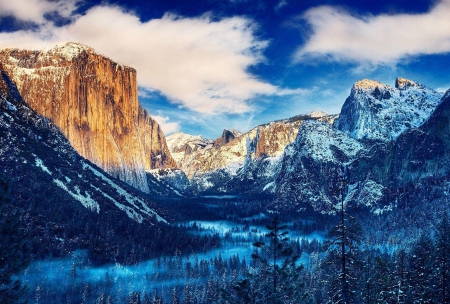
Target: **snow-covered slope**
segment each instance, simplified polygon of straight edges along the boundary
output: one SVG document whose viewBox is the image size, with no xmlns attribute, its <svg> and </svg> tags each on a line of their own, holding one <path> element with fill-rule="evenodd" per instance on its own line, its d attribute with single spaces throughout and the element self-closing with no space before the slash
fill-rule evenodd
<svg viewBox="0 0 450 304">
<path fill-rule="evenodd" d="M 345 102 L 339 117 L 334 123 L 335 128 L 344 132 L 357 139 L 381 140 L 386 141 L 392 140 L 407 129 L 419 127 L 426 120 L 440 102 L 441 94 L 416 82 L 402 78 L 397 78 L 394 88 L 376 81 L 366 79 L 359 81 L 354 84 L 350 95 Z"/>
<path fill-rule="evenodd" d="M 228 192 L 250 193 L 267 192 L 274 193 L 273 181 L 278 169 L 278 162 L 286 146 L 295 140 L 300 125 L 306 120 L 317 120 L 333 122 L 337 115 L 327 115 L 323 113 L 315 112 L 310 115 L 300 115 L 287 119 L 268 123 L 257 127 L 242 135 L 234 130 L 224 130 L 222 136 L 214 141 L 208 140 L 201 137 L 177 133 L 168 137 L 167 141 L 172 154 L 189 178 L 194 192 L 198 193 L 205 192 Z"/>
<path fill-rule="evenodd" d="M 27 196 L 29 189 L 27 183 L 33 183 L 31 188 L 40 191 L 48 191 L 63 198 L 67 204 L 79 204 L 91 212 L 100 213 L 113 209 L 117 212 L 122 212 L 135 221 L 153 225 L 157 222 L 167 223 L 166 219 L 157 212 L 152 206 L 153 204 L 136 190 L 120 180 L 114 178 L 78 154 L 63 135 L 58 127 L 29 108 L 23 100 L 14 84 L 9 78 L 5 72 L 1 71 L 0 88 L 0 168 L 15 181 L 17 195 Z"/>
<path fill-rule="evenodd" d="M 332 212 L 334 207 L 337 203 L 338 191 L 333 191 L 334 183 L 339 175 L 343 164 L 350 164 L 365 147 L 357 140 L 352 138 L 345 133 L 334 129 L 329 124 L 315 121 L 307 121 L 302 124 L 295 142 L 288 146 L 285 151 L 281 160 L 279 173 L 276 180 L 276 192 L 277 202 L 282 206 L 288 208 L 295 207 L 296 209 L 303 208 L 307 205 L 311 206 L 316 210 L 323 212 Z"/>
<path fill-rule="evenodd" d="M 276 201 L 274 207 L 280 207 L 300 209 L 308 208 L 327 213 L 334 212 L 340 193 L 338 186 L 344 175 L 347 188 L 345 203 L 367 208 L 376 214 L 390 210 L 396 206 L 400 197 L 408 197 L 409 188 L 419 184 L 426 179 L 446 176 L 450 170 L 447 152 L 450 146 L 450 140 L 445 139 L 448 132 L 449 112 L 445 110 L 450 100 L 440 99 L 441 94 L 415 82 L 402 78 L 397 78 L 395 88 L 370 80 L 363 80 L 355 83 L 338 119 L 336 119 L 332 127 L 326 124 L 309 121 L 302 125 L 295 142 L 287 147 L 281 161 L 281 165 L 276 181 Z"/>
</svg>

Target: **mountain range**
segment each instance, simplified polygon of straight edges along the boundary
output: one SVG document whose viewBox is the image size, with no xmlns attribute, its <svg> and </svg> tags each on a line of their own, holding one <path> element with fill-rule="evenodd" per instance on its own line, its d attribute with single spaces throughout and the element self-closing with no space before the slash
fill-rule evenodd
<svg viewBox="0 0 450 304">
<path fill-rule="evenodd" d="M 33 113 L 33 120 L 57 133 L 58 143 L 49 153 L 53 162 L 35 152 L 22 159 L 11 146 L 9 155 L 17 154 L 14 161 L 23 171 L 30 166 L 48 181 L 94 211 L 101 207 L 88 200 L 96 194 L 111 197 L 110 201 L 125 202 L 109 194 L 111 190 L 99 191 L 99 183 L 115 187 L 111 183 L 160 197 L 180 197 L 205 194 L 264 195 L 273 201 L 268 208 L 301 209 L 308 208 L 324 213 L 333 213 L 340 198 L 339 181 L 346 180 L 346 203 L 365 208 L 376 214 L 391 210 L 407 197 L 410 189 L 440 179 L 447 179 L 449 172 L 449 93 L 443 94 L 416 82 L 403 78 L 397 78 L 393 87 L 366 78 L 355 83 L 339 114 L 331 115 L 318 111 L 258 126 L 245 133 L 234 130 L 224 130 L 218 139 L 208 139 L 179 132 L 165 138 L 159 126 L 139 104 L 135 69 L 117 63 L 82 44 L 68 43 L 45 51 L 32 51 L 13 49 L 0 50 L 4 87 L 12 87 L 3 99 L 3 132 L 9 136 L 12 120 L 28 121 L 24 115 L 14 119 L 21 112 Z M 135 200 L 136 210 L 130 202 L 118 208 L 132 214 L 139 221 L 159 218 Z M 60 171 L 64 166 L 52 166 L 58 159 L 84 159 L 76 163 L 83 182 L 76 175 Z M 36 143 L 24 139 L 19 150 L 34 150 Z M 28 127 L 21 127 L 24 134 L 37 126 L 36 122 Z M 11 168 L 13 157 L 1 166 Z M 13 108 L 28 109 L 16 112 Z"/>
</svg>

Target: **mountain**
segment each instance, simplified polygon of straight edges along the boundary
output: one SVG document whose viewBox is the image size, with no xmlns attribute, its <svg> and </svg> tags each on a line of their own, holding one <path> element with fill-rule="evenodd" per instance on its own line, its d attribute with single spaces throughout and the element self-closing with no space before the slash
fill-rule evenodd
<svg viewBox="0 0 450 304">
<path fill-rule="evenodd" d="M 46 50 L 35 51 L 12 49 L 0 49 L 0 61 L 5 71 L 16 84 L 19 92 L 33 110 L 55 123 L 80 155 L 86 158 L 110 174 L 145 192 L 150 193 L 146 171 L 161 168 L 175 168 L 176 164 L 169 152 L 161 128 L 139 104 L 137 94 L 136 70 L 120 64 L 98 53 L 88 46 L 76 43 L 69 43 Z"/>
<path fill-rule="evenodd" d="M 335 128 L 348 134 L 352 137 L 358 139 L 380 140 L 387 141 L 394 139 L 405 130 L 418 127 L 425 121 L 436 107 L 440 101 L 442 94 L 437 92 L 418 83 L 404 78 L 396 78 L 395 87 L 391 87 L 376 81 L 366 79 L 359 81 L 354 84 L 349 97 L 346 100 L 343 106 L 339 117 L 334 123 Z"/>
<path fill-rule="evenodd" d="M 25 103 L 15 85 L 0 66 L 0 178 L 6 178 L 11 186 L 12 204 L 2 209 L 2 213 L 18 208 L 22 213 L 21 221 L 26 229 L 33 254 L 43 257 L 48 255 L 59 256 L 77 249 L 90 249 L 95 261 L 131 263 L 130 256 L 135 249 L 141 248 L 134 258 L 138 259 L 152 257 L 163 246 L 170 252 L 175 251 L 170 240 L 179 240 L 188 247 L 192 241 L 184 234 L 174 230 L 167 224 L 173 221 L 176 214 L 150 200 L 147 195 L 108 174 L 75 151 L 57 126 L 48 119 L 38 114 Z M 158 197 L 158 193 L 167 191 L 156 186 L 150 189 L 153 197 Z M 90 247 L 93 243 L 97 244 L 95 248 Z"/>
<path fill-rule="evenodd" d="M 415 82 L 398 77 L 395 89 L 372 80 L 363 80 L 355 83 L 338 119 L 331 126 L 323 123 L 313 122 L 304 123 L 301 127 L 294 143 L 287 147 L 281 161 L 281 168 L 276 178 L 275 188 L 276 201 L 273 207 L 292 208 L 298 209 L 309 208 L 326 213 L 333 213 L 340 200 L 341 191 L 338 186 L 344 179 L 347 186 L 345 203 L 366 208 L 375 213 L 385 212 L 395 207 L 399 200 L 409 200 L 412 189 L 429 177 L 444 177 L 450 170 L 448 159 L 448 150 L 445 145 L 445 137 L 448 132 L 448 114 L 446 110 L 447 97 L 441 98 L 441 94 Z M 427 196 L 424 191 L 421 195 Z"/>
<path fill-rule="evenodd" d="M 194 136 L 181 133 L 175 133 L 167 138 L 168 145 L 179 166 L 187 175 L 194 193 L 272 193 L 274 177 L 278 169 L 278 162 L 286 146 L 295 140 L 300 125 L 306 120 L 318 120 L 332 123 L 336 115 L 317 114 L 315 115 L 301 115 L 288 119 L 272 122 L 268 124 L 258 126 L 243 135 L 235 130 L 224 130 L 221 137 L 215 140 L 207 140 L 200 136 Z"/>
</svg>

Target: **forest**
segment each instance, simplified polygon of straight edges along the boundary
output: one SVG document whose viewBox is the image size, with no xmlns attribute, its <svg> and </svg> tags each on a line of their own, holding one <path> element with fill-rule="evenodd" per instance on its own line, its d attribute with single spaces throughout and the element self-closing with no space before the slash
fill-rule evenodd
<svg viewBox="0 0 450 304">
<path fill-rule="evenodd" d="M 37 233 L 27 228 L 25 212 L 19 208 L 12 208 L 9 183 L 2 178 L 1 212 L 2 216 L 0 224 L 2 243 L 0 254 L 1 286 L 0 299 L 2 303 L 147 303 L 402 303 L 450 303 L 450 222 L 446 213 L 432 229 L 399 234 L 410 236 L 399 242 L 393 242 L 391 238 L 378 243 L 371 241 L 378 231 L 360 210 L 346 210 L 343 203 L 335 216 L 311 212 L 288 213 L 260 212 L 270 202 L 270 198 L 229 197 L 224 198 L 214 197 L 166 200 L 167 208 L 180 210 L 179 221 L 170 227 L 159 230 L 160 236 L 167 234 L 160 253 L 144 256 L 138 252 L 139 247 L 127 248 L 125 256 L 112 263 L 109 258 L 100 259 L 101 253 L 95 238 L 91 238 L 91 245 L 64 251 L 45 251 L 47 244 L 44 239 L 54 237 L 50 230 Z M 178 235 L 191 242 L 189 251 L 179 238 L 169 236 L 172 231 L 179 231 Z M 154 241 L 160 241 L 154 234 L 144 235 L 140 233 L 139 240 L 147 237 Z M 111 252 L 111 248 L 105 248 L 104 253 Z"/>
</svg>

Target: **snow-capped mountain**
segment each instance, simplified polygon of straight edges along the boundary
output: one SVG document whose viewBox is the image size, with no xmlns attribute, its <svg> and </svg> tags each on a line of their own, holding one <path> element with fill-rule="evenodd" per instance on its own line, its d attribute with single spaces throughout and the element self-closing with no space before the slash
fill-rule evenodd
<svg viewBox="0 0 450 304">
<path fill-rule="evenodd" d="M 299 209 L 311 207 L 316 210 L 327 213 L 333 213 L 340 199 L 339 180 L 344 178 L 347 189 L 345 200 L 347 204 L 363 206 L 376 213 L 392 210 L 400 198 L 410 196 L 411 189 L 431 178 L 446 178 L 450 170 L 448 153 L 450 145 L 449 134 L 450 100 L 447 95 L 441 100 L 441 94 L 415 82 L 398 77 L 395 89 L 372 80 L 363 80 L 355 83 L 339 117 L 332 126 L 323 123 L 309 122 L 303 124 L 294 143 L 287 147 L 282 158 L 281 165 L 276 181 L 276 203 L 273 207 L 282 207 Z M 423 191 L 423 195 L 430 194 Z"/>
<path fill-rule="evenodd" d="M 342 108 L 339 118 L 335 120 L 334 127 L 337 129 L 347 133 L 352 137 L 358 139 L 380 140 L 387 141 L 395 139 L 400 134 L 406 130 L 420 126 L 429 116 L 436 107 L 440 101 L 442 94 L 437 92 L 418 83 L 404 78 L 397 78 L 394 88 L 376 81 L 366 79 L 359 81 L 354 84 L 350 95 L 345 102 Z"/>
<path fill-rule="evenodd" d="M 4 69 L 16 84 L 20 93 L 30 107 L 41 115 L 48 118 L 58 126 L 77 152 L 110 174 L 149 194 L 146 172 L 153 169 L 177 167 L 168 150 L 162 131 L 159 126 L 139 104 L 137 91 L 136 70 L 120 64 L 98 53 L 90 47 L 76 43 L 68 43 L 45 50 L 35 51 L 12 49 L 0 49 L 0 61 Z"/>
<path fill-rule="evenodd" d="M 300 125 L 306 120 L 318 120 L 331 122 L 338 116 L 322 114 L 317 112 L 313 115 L 301 115 L 288 119 L 273 122 L 256 127 L 245 134 L 240 133 L 234 130 L 224 130 L 221 137 L 215 140 L 208 140 L 201 137 L 177 133 L 168 137 L 167 141 L 171 152 L 177 160 L 178 164 L 186 174 L 190 180 L 194 193 L 211 192 L 255 193 L 262 192 L 274 192 L 273 183 L 278 167 L 278 162 L 286 146 L 295 140 Z"/>
</svg>

